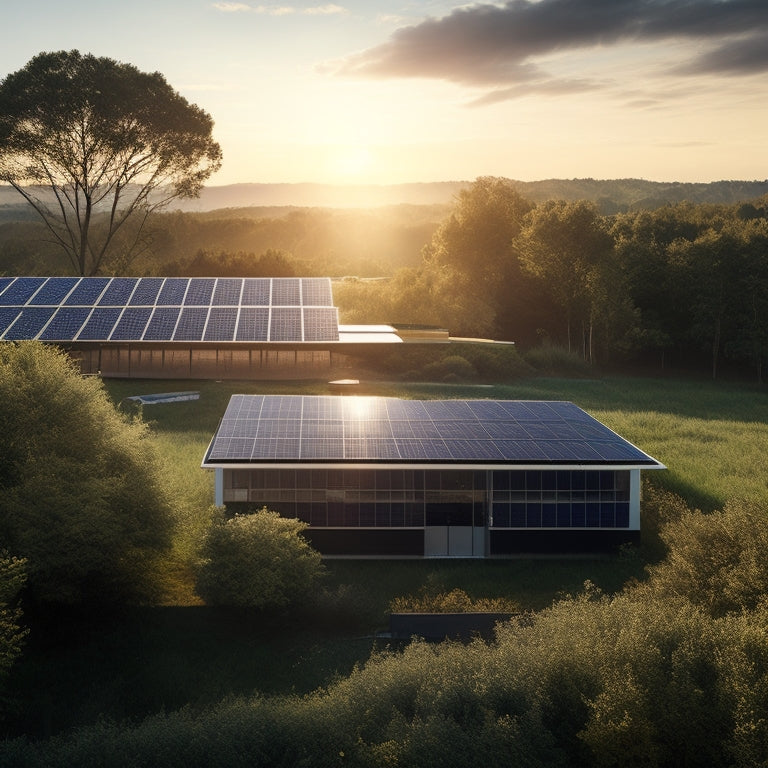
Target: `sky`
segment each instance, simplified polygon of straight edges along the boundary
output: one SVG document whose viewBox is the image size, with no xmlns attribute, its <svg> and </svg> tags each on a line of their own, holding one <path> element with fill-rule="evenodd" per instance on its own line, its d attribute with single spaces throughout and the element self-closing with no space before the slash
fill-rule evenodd
<svg viewBox="0 0 768 768">
<path fill-rule="evenodd" d="M 725 179 L 768 179 L 768 0 L 514 0 L 496 3 L 392 0 L 279 0 L 273 4 L 238 0 L 3 0 L 4 41 L 0 49 L 0 79 L 21 68 L 38 52 L 73 49 L 130 63 L 143 71 L 160 71 L 175 89 L 214 117 L 214 137 L 223 149 L 223 165 L 208 184 L 275 183 L 391 184 L 442 181 L 470 181 L 485 174 L 526 181 L 554 178 L 639 178 L 657 181 L 707 182 Z"/>
</svg>

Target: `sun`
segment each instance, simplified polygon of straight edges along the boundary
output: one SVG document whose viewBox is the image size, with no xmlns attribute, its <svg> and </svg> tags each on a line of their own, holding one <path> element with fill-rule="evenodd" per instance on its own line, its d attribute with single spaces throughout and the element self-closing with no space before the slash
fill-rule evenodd
<svg viewBox="0 0 768 768">
<path fill-rule="evenodd" d="M 361 145 L 351 145 L 336 148 L 331 154 L 330 163 L 332 172 L 337 178 L 349 180 L 357 180 L 369 173 L 374 164 L 374 155 L 368 147 Z"/>
</svg>

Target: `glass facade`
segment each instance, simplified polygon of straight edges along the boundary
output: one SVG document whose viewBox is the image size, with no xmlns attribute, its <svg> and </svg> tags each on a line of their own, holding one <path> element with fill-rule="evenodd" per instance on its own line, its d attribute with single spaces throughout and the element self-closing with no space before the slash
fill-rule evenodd
<svg viewBox="0 0 768 768">
<path fill-rule="evenodd" d="M 497 470 L 323 469 L 271 469 L 227 469 L 224 474 L 224 503 L 248 503 L 253 506 L 266 506 L 287 517 L 297 517 L 315 528 L 421 528 L 425 526 L 487 526 L 491 529 L 628 528 L 630 513 L 630 470 Z"/>
</svg>

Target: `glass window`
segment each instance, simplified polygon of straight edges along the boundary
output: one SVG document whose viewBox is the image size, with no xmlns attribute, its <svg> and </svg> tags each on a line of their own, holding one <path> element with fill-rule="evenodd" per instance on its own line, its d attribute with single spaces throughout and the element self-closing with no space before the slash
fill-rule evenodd
<svg viewBox="0 0 768 768">
<path fill-rule="evenodd" d="M 571 505 L 561 503 L 557 505 L 557 527 L 559 528 L 571 526 Z"/>
<path fill-rule="evenodd" d="M 556 527 L 557 518 L 556 513 L 557 505 L 553 503 L 544 503 L 542 506 L 542 527 Z"/>
<path fill-rule="evenodd" d="M 390 516 L 390 521 L 392 526 L 400 527 L 405 525 L 405 503 L 394 503 L 391 505 Z"/>
<path fill-rule="evenodd" d="M 541 503 L 528 503 L 526 506 L 526 523 L 527 527 L 541 527 Z"/>
<path fill-rule="evenodd" d="M 526 524 L 526 503 L 512 503 L 510 506 L 510 527 L 524 527 Z"/>
<path fill-rule="evenodd" d="M 376 503 L 375 508 L 375 527 L 390 527 L 390 505 L 385 503 Z M 361 522 L 363 515 L 361 508 Z"/>
</svg>

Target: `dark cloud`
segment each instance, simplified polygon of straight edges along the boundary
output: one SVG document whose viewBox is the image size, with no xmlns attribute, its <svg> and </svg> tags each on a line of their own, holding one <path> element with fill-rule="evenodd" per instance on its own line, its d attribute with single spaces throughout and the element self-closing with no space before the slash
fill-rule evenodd
<svg viewBox="0 0 768 768">
<path fill-rule="evenodd" d="M 701 55 L 695 60 L 679 68 L 679 72 L 683 74 L 703 74 L 746 75 L 762 73 L 768 71 L 768 32 L 763 32 L 753 35 L 731 40 L 708 52 Z"/>
<path fill-rule="evenodd" d="M 396 31 L 386 43 L 347 57 L 328 68 L 338 74 L 371 77 L 423 77 L 444 79 L 468 85 L 497 86 L 484 100 L 491 102 L 535 91 L 551 91 L 559 87 L 532 62 L 538 57 L 561 51 L 595 48 L 625 42 L 654 42 L 669 39 L 687 39 L 701 42 L 707 48 L 721 43 L 720 47 L 701 52 L 698 59 L 687 64 L 690 72 L 727 73 L 765 70 L 768 46 L 758 46 L 756 33 L 768 34 L 768 0 L 538 0 L 511 0 L 502 6 L 484 4 L 461 8 L 440 19 L 430 18 L 419 24 Z M 748 35 L 746 43 L 733 38 Z"/>
</svg>

